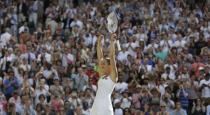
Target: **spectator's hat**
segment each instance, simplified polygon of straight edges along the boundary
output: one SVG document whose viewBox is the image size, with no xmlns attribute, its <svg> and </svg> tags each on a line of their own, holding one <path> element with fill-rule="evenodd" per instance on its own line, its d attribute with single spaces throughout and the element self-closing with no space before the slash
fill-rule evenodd
<svg viewBox="0 0 210 115">
<path fill-rule="evenodd" d="M 114 101 L 114 105 L 122 102 L 121 101 L 120 99 L 119 99 L 115 99 Z"/>
<path fill-rule="evenodd" d="M 204 70 L 204 67 L 200 67 L 197 69 L 201 70 Z"/>
</svg>

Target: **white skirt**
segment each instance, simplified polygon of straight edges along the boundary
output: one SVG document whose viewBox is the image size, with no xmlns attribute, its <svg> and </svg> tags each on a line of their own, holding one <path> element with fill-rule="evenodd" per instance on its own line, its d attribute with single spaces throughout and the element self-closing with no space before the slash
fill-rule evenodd
<svg viewBox="0 0 210 115">
<path fill-rule="evenodd" d="M 109 109 L 100 107 L 93 107 L 90 111 L 90 115 L 114 115 L 113 109 Z M 101 104 L 102 106 L 102 103 Z"/>
</svg>

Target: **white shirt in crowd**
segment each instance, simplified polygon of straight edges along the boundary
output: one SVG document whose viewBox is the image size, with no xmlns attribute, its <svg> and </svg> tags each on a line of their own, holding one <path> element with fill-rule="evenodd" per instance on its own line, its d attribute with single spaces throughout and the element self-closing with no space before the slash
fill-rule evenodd
<svg viewBox="0 0 210 115">
<path fill-rule="evenodd" d="M 67 55 L 67 60 L 73 62 L 74 62 L 75 58 L 73 54 L 69 53 Z"/>
<path fill-rule="evenodd" d="M 116 110 L 115 108 L 114 115 L 123 115 L 123 110 L 121 108 L 117 108 Z"/>
<path fill-rule="evenodd" d="M 124 98 L 122 99 L 121 108 L 125 109 L 126 108 L 130 108 L 131 104 L 131 98 L 129 96 L 128 98 Z"/>
<path fill-rule="evenodd" d="M 158 86 L 155 87 L 158 88 L 161 94 L 162 97 L 165 93 L 165 86 L 167 85 L 162 85 L 162 84 Z"/>
<path fill-rule="evenodd" d="M 129 49 L 128 50 L 128 51 L 131 56 L 134 57 L 136 56 L 136 52 L 132 49 L 138 48 L 136 47 L 140 47 L 139 46 L 138 42 L 131 42 L 133 43 L 128 43 L 124 44 L 124 47 Z M 130 47 L 129 48 L 129 46 L 130 46 Z"/>
<path fill-rule="evenodd" d="M 86 46 L 93 45 L 94 47 L 97 40 L 97 37 L 95 36 L 93 36 L 90 34 L 86 35 L 83 37 L 83 38 L 85 42 L 84 42 Z"/>
<path fill-rule="evenodd" d="M 170 73 L 169 74 L 165 73 L 162 74 L 161 77 L 162 78 L 166 79 L 167 77 L 172 80 L 175 80 L 176 79 L 176 75 L 175 74 L 176 70 L 178 67 L 178 65 L 176 64 L 171 65 L 173 64 L 165 64 L 164 67 L 165 70 L 167 68 L 165 67 L 170 67 Z"/>
<path fill-rule="evenodd" d="M 35 103 L 37 103 L 39 99 L 39 96 L 42 94 L 46 97 L 49 93 L 47 89 L 39 90 L 41 89 L 36 89 L 35 92 Z"/>
<path fill-rule="evenodd" d="M 46 68 L 43 72 L 43 75 L 46 79 L 49 79 L 50 77 L 53 77 L 53 78 L 59 78 L 58 75 L 57 71 L 55 69 L 47 70 Z M 54 75 L 53 74 L 54 74 Z M 53 76 L 52 76 L 53 75 Z"/>
<path fill-rule="evenodd" d="M 206 108 L 206 115 L 210 115 L 210 106 L 209 104 Z"/>
<path fill-rule="evenodd" d="M 44 58 L 45 56 L 45 60 L 49 63 L 51 63 L 52 57 L 50 53 L 45 53 Z"/>
<path fill-rule="evenodd" d="M 77 21 L 73 21 L 70 25 L 71 27 L 78 26 L 80 30 L 83 28 L 83 22 L 79 20 L 75 20 Z"/>
<path fill-rule="evenodd" d="M 206 97 L 210 97 L 210 88 L 208 87 L 204 87 L 201 92 L 201 97 L 208 98 Z M 201 79 L 199 86 L 201 87 L 204 83 L 206 85 L 210 85 L 210 80 L 203 79 L 202 81 Z"/>
<path fill-rule="evenodd" d="M 10 33 L 6 32 L 4 33 L 0 36 L 0 47 L 2 47 L 6 46 L 6 45 L 10 40 L 12 36 Z"/>
<path fill-rule="evenodd" d="M 29 52 L 27 53 L 21 54 L 20 57 L 21 59 L 25 59 L 29 60 L 29 57 L 32 62 L 32 60 L 36 60 L 36 56 L 33 52 Z"/>
<path fill-rule="evenodd" d="M 117 60 L 122 61 L 127 60 L 127 55 L 128 57 L 129 53 L 128 51 L 120 51 L 117 56 Z"/>
<path fill-rule="evenodd" d="M 119 91 L 121 93 L 128 89 L 128 84 L 125 82 L 120 82 L 122 83 L 118 82 L 115 87 L 115 91 Z"/>
<path fill-rule="evenodd" d="M 165 73 L 162 74 L 161 77 L 162 78 L 166 80 L 166 79 L 175 80 L 176 78 L 175 74 L 173 74 L 170 72 L 169 74 Z"/>
</svg>

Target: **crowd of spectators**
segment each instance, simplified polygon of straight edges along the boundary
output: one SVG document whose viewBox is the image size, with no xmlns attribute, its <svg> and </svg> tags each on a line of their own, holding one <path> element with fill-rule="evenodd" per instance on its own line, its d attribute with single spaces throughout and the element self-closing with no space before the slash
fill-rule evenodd
<svg viewBox="0 0 210 115">
<path fill-rule="evenodd" d="M 97 89 L 98 71 L 96 52 L 97 35 L 100 33 L 104 35 L 103 45 L 105 56 L 109 45 L 110 34 L 107 30 L 106 24 L 107 22 L 106 18 L 109 13 L 114 11 L 117 15 L 119 21 L 118 28 L 116 33 L 121 45 L 121 50 L 116 50 L 119 79 L 112 96 L 114 111 L 115 115 L 210 115 L 210 9 L 209 0 L 0 0 L 0 115 L 88 115 Z"/>
</svg>

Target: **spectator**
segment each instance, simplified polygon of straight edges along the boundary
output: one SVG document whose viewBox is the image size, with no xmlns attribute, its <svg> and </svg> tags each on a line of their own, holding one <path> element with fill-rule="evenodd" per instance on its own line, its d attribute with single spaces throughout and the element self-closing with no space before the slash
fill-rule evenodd
<svg viewBox="0 0 210 115">
<path fill-rule="evenodd" d="M 9 103 L 8 106 L 8 112 L 7 110 L 6 114 L 11 114 L 20 115 L 20 113 L 16 112 L 15 105 L 14 103 Z"/>
<path fill-rule="evenodd" d="M 14 75 L 14 73 L 11 69 L 9 70 L 8 70 L 7 74 L 6 72 L 4 77 L 6 78 L 3 80 L 3 83 L 5 87 L 4 92 L 5 90 L 5 95 L 8 99 L 12 96 L 13 92 L 19 88 L 18 80 L 17 79 Z"/>
<path fill-rule="evenodd" d="M 180 82 L 179 88 L 177 92 L 177 97 L 178 97 L 182 107 L 184 109 L 187 111 L 188 110 L 189 102 L 188 95 L 190 95 L 186 92 L 186 88 L 185 84 L 181 83 Z"/>
<path fill-rule="evenodd" d="M 210 77 L 208 73 L 206 76 L 204 76 L 206 77 L 201 80 L 199 85 L 202 92 L 201 95 L 201 97 L 205 98 L 209 98 L 210 94 L 207 94 L 210 92 L 209 89 L 209 80 L 210 82 L 209 77 Z"/>
<path fill-rule="evenodd" d="M 123 108 L 122 110 L 120 106 L 121 104 L 121 100 L 117 99 L 115 99 L 114 102 L 114 108 L 115 106 L 114 114 L 117 115 L 123 115 Z"/>
<path fill-rule="evenodd" d="M 64 87 L 59 84 L 59 79 L 58 78 L 54 78 L 54 85 L 51 85 L 50 87 L 50 91 L 52 95 L 56 95 L 60 97 L 64 94 L 63 88 Z"/>
<path fill-rule="evenodd" d="M 141 114 L 151 114 L 152 115 L 153 113 L 150 109 L 149 105 L 148 104 L 144 104 L 144 107 L 142 112 L 141 110 Z"/>
<path fill-rule="evenodd" d="M 122 97 L 121 108 L 123 109 L 132 107 L 131 106 L 131 97 L 128 96 L 128 92 L 123 92 L 123 99 Z"/>
<path fill-rule="evenodd" d="M 206 110 L 205 106 L 204 106 L 202 101 L 200 100 L 202 99 L 197 99 L 196 102 L 193 102 L 193 107 L 191 113 L 192 115 L 199 114 L 205 114 L 205 108 Z"/>
<path fill-rule="evenodd" d="M 161 110 L 156 114 L 159 115 L 164 115 L 162 114 L 166 115 L 169 115 L 169 112 L 166 111 L 166 104 L 165 103 L 161 103 L 160 106 Z"/>
<path fill-rule="evenodd" d="M 36 114 L 42 115 L 43 113 L 44 115 L 44 109 L 42 105 L 41 104 L 37 104 L 36 107 L 35 111 L 36 109 Z"/>
<path fill-rule="evenodd" d="M 187 115 L 187 113 L 183 108 L 182 110 L 181 103 L 179 102 L 180 101 L 176 102 L 176 107 L 174 111 L 173 110 L 172 115 L 180 114 Z"/>
<path fill-rule="evenodd" d="M 57 112 L 55 113 L 59 113 L 63 110 L 62 109 L 64 103 L 61 98 L 57 95 L 53 96 L 55 95 L 51 96 L 51 100 L 50 103 L 53 111 Z"/>
<path fill-rule="evenodd" d="M 78 72 L 76 77 L 74 78 L 75 84 L 74 85 L 76 90 L 81 91 L 83 91 L 88 82 L 88 77 L 87 76 L 82 69 L 83 68 L 78 68 Z"/>
</svg>

